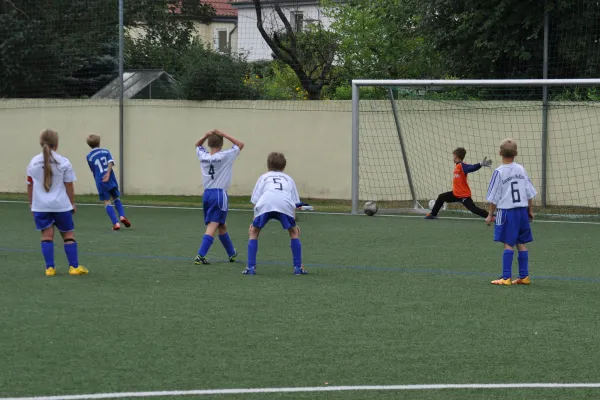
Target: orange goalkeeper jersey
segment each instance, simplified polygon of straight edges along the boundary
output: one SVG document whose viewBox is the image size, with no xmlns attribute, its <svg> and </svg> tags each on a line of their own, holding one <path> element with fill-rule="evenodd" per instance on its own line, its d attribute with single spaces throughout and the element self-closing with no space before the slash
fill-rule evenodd
<svg viewBox="0 0 600 400">
<path fill-rule="evenodd" d="M 461 163 L 456 163 L 454 170 L 453 182 L 453 186 L 452 190 L 454 195 L 458 198 L 464 198 L 471 197 L 471 191 L 467 179 L 467 174 L 479 170 L 482 166 L 479 164 L 472 165 L 460 162 Z"/>
</svg>

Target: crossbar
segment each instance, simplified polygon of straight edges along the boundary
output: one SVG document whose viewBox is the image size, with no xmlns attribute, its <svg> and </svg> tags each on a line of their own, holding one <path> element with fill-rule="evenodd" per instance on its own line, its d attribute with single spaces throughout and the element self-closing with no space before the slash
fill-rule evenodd
<svg viewBox="0 0 600 400">
<path fill-rule="evenodd" d="M 540 87 L 547 86 L 551 87 L 562 86 L 600 86 L 600 79 L 523 79 L 489 80 L 370 80 L 361 79 L 357 80 L 352 80 L 352 85 L 360 87 L 367 86 L 409 86 L 422 87 L 433 86 L 456 87 L 478 86 L 485 87 Z"/>
</svg>

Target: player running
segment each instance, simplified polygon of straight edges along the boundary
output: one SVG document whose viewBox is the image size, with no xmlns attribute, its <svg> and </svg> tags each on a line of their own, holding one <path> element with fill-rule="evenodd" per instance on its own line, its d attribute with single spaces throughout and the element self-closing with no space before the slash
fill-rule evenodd
<svg viewBox="0 0 600 400">
<path fill-rule="evenodd" d="M 485 221 L 489 226 L 492 222 L 492 214 L 496 212 L 494 235 L 494 241 L 504 243 L 504 250 L 502 259 L 503 271 L 501 278 L 490 282 L 495 285 L 501 285 L 522 284 L 529 285 L 531 282 L 528 269 L 528 251 L 525 244 L 533 241 L 530 223 L 534 217 L 532 205 L 533 199 L 537 193 L 526 172 L 524 167 L 513 161 L 518 154 L 516 141 L 512 139 L 504 139 L 500 145 L 500 154 L 502 158 L 502 165 L 495 170 L 492 176 L 486 198 L 490 205 L 489 214 Z M 519 278 L 511 282 L 514 251 L 515 244 L 518 250 Z"/>
<path fill-rule="evenodd" d="M 268 172 L 259 177 L 252 194 L 251 202 L 255 204 L 254 211 L 254 219 L 249 229 L 248 254 L 247 266 L 243 273 L 247 275 L 255 275 L 258 246 L 258 237 L 262 228 L 272 219 L 278 220 L 284 229 L 288 230 L 290 236 L 294 270 L 295 275 L 307 274 L 302 265 L 302 249 L 299 236 L 300 230 L 296 224 L 295 217 L 296 204 L 300 203 L 298 192 L 294 180 L 288 175 L 283 172 L 286 166 L 286 160 L 283 154 L 274 152 L 269 154 L 267 162 Z"/>
<path fill-rule="evenodd" d="M 451 203 L 460 202 L 471 212 L 484 218 L 487 218 L 488 212 L 476 206 L 471 197 L 471 191 L 467 179 L 467 174 L 477 171 L 482 167 L 490 167 L 492 162 L 485 157 L 482 162 L 472 165 L 463 162 L 467 152 L 464 148 L 460 147 L 453 151 L 453 157 L 455 165 L 453 177 L 453 184 L 452 191 L 443 193 L 439 195 L 431 212 L 426 215 L 424 219 L 436 219 L 438 214 L 444 203 Z"/>
<path fill-rule="evenodd" d="M 88 136 L 87 143 L 92 150 L 88 153 L 86 157 L 88 165 L 94 176 L 95 181 L 100 200 L 104 202 L 105 210 L 111 221 L 113 226 L 112 230 L 120 230 L 122 222 L 128 229 L 131 225 L 130 221 L 126 218 L 124 208 L 120 199 L 120 193 L 118 183 L 114 171 L 115 162 L 109 150 L 100 147 L 101 138 L 97 135 L 92 134 Z M 111 204 L 111 199 L 119 215 L 118 219 Z"/>
<path fill-rule="evenodd" d="M 220 240 L 226 250 L 230 261 L 234 263 L 237 253 L 227 231 L 226 221 L 228 209 L 228 203 L 227 190 L 231 184 L 233 163 L 237 158 L 244 146 L 243 142 L 217 129 L 216 129 L 205 134 L 201 139 L 196 142 L 196 153 L 200 161 L 204 187 L 203 202 L 203 208 L 206 230 L 195 260 L 195 265 L 209 264 L 206 256 L 214 241 L 214 236 L 218 230 Z M 222 151 L 223 143 L 223 137 L 233 143 L 232 149 Z M 203 147 L 204 141 L 208 141 L 208 150 Z"/>
<path fill-rule="evenodd" d="M 74 187 L 73 183 L 76 179 L 72 166 L 68 159 L 58 154 L 57 150 L 59 141 L 57 131 L 46 129 L 41 132 L 40 141 L 43 151 L 32 159 L 27 168 L 27 187 L 29 203 L 37 230 L 41 232 L 41 251 L 46 263 L 45 276 L 56 276 L 56 268 L 54 258 L 54 225 L 59 230 L 64 242 L 64 250 L 70 266 L 69 275 L 86 275 L 89 271 L 84 267 L 79 265 L 77 244 L 74 238 L 74 224 L 72 214 L 76 212 L 74 201 Z"/>
</svg>

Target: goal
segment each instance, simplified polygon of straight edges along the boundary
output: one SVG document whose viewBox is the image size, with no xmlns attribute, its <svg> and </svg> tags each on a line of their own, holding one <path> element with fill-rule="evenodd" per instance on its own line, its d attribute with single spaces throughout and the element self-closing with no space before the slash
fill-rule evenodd
<svg viewBox="0 0 600 400">
<path fill-rule="evenodd" d="M 465 162 L 475 164 L 487 157 L 493 160 L 492 169 L 484 168 L 468 175 L 473 199 L 477 203 L 484 203 L 488 182 L 493 170 L 500 163 L 499 144 L 503 138 L 514 138 L 518 144 L 518 161 L 526 168 L 539 194 L 533 202 L 540 215 L 597 218 L 600 208 L 600 79 L 550 79 L 536 80 L 353 80 L 352 85 L 352 213 L 359 213 L 363 201 L 377 201 L 382 212 L 403 211 L 426 212 L 430 200 L 451 189 L 453 166 L 452 150 L 463 146 L 467 151 Z M 454 212 L 463 211 L 460 207 L 450 205 L 449 210 Z"/>
</svg>

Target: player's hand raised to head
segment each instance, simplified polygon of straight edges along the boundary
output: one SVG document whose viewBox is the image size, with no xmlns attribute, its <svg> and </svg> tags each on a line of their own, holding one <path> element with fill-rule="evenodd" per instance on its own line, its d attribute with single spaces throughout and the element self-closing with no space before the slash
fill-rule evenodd
<svg viewBox="0 0 600 400">
<path fill-rule="evenodd" d="M 485 158 L 481 161 L 481 166 L 484 167 L 490 167 L 492 163 L 491 159 L 487 159 L 487 157 L 483 157 Z"/>
</svg>

